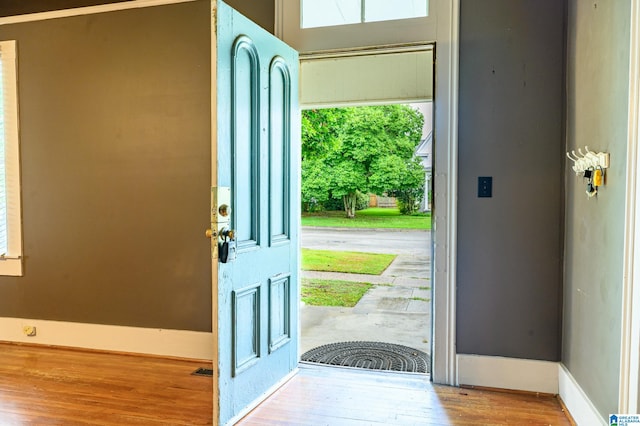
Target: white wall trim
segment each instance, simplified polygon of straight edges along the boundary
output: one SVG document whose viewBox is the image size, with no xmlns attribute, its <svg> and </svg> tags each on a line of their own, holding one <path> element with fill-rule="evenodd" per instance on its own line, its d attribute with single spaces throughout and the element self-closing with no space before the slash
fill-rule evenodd
<svg viewBox="0 0 640 426">
<path fill-rule="evenodd" d="M 274 17 L 274 34 L 278 39 L 284 40 L 284 26 L 285 26 L 284 22 L 286 18 L 284 0 L 274 0 L 274 10 L 275 8 Z"/>
<path fill-rule="evenodd" d="M 459 0 L 438 0 L 436 4 L 439 24 L 437 30 L 435 78 L 435 104 L 434 139 L 435 147 L 433 184 L 434 188 L 433 224 L 432 229 L 434 245 L 433 254 L 433 276 L 434 288 L 433 299 L 432 378 L 435 383 L 457 385 L 456 358 L 456 279 L 457 257 L 457 196 L 458 128 L 459 16 Z"/>
<path fill-rule="evenodd" d="M 558 364 L 559 395 L 571 415 L 575 421 L 577 425 L 586 425 L 590 426 L 601 425 L 606 425 L 607 423 L 600 415 L 593 404 L 573 377 L 563 364 Z"/>
<path fill-rule="evenodd" d="M 0 18 L 0 25 L 6 25 L 69 17 L 101 13 L 124 10 L 165 5 L 191 2 L 197 0 L 136 0 L 125 2 L 76 8 L 27 14 Z"/>
<path fill-rule="evenodd" d="M 623 260 L 622 307 L 621 347 L 618 413 L 637 413 L 639 408 L 640 388 L 640 265 L 640 250 L 636 250 L 636 245 L 640 243 L 640 228 L 635 225 L 640 222 L 640 213 L 638 191 L 640 184 L 638 161 L 638 147 L 640 111 L 640 5 L 636 2 L 631 2 L 631 13 L 628 123 L 626 199 L 625 206 L 625 239 Z"/>
<path fill-rule="evenodd" d="M 209 332 L 147 328 L 67 322 L 31 319 L 0 317 L 0 341 L 16 342 L 119 352 L 136 353 L 202 360 L 213 360 L 213 334 Z M 36 336 L 30 337 L 23 334 L 23 326 L 36 326 Z"/>
<path fill-rule="evenodd" d="M 463 385 L 469 385 L 514 390 L 554 394 L 558 394 L 558 363 L 556 362 L 477 355 L 468 355 L 458 354 L 457 359 L 458 384 Z"/>
<path fill-rule="evenodd" d="M 303 53 L 299 54 L 300 62 L 305 61 L 319 59 L 330 59 L 346 57 L 367 56 L 389 54 L 408 53 L 428 51 L 434 50 L 434 43 L 410 43 L 408 44 L 388 45 L 369 47 L 361 47 L 344 49 L 328 50 L 319 52 Z"/>
</svg>

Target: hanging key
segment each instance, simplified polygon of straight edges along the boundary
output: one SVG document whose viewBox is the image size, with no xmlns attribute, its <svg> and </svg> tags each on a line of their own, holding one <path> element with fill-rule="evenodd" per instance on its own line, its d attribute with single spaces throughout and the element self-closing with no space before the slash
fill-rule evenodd
<svg viewBox="0 0 640 426">
<path fill-rule="evenodd" d="M 228 239 L 225 235 L 223 242 L 219 243 L 218 257 L 220 262 L 223 263 L 227 263 L 228 259 L 229 249 L 229 244 Z"/>
</svg>

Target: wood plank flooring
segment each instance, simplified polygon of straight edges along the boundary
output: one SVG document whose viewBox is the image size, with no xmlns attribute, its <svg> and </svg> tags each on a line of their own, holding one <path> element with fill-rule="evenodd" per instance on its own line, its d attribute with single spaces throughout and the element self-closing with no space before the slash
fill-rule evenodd
<svg viewBox="0 0 640 426">
<path fill-rule="evenodd" d="M 403 374 L 319 366 L 302 363 L 298 374 L 238 424 L 242 426 L 260 426 L 277 425 L 281 426 L 306 425 L 354 426 L 371 425 L 427 425 L 431 426 L 458 425 L 571 425 L 556 398 L 551 396 L 538 396 L 531 394 L 498 392 L 433 385 L 425 375 Z"/>
<path fill-rule="evenodd" d="M 198 367 L 211 368 L 211 364 L 188 361 L 61 349 L 0 343 L 0 425 L 140 425 L 203 425 L 212 424 L 212 378 L 191 375 Z"/>
<path fill-rule="evenodd" d="M 0 343 L 0 426 L 45 425 L 199 425 L 212 424 L 212 378 L 190 375 L 198 367 L 211 368 L 210 363 L 83 351 L 58 348 Z M 295 426 L 426 425 L 570 425 L 554 397 L 464 389 L 433 385 L 426 376 L 329 367 L 301 364 L 299 373 L 238 424 L 245 426 L 291 425 Z"/>
</svg>

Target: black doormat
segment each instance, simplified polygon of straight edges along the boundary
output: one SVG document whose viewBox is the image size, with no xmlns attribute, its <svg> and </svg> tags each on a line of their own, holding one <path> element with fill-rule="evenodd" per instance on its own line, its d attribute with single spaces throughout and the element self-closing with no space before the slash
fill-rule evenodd
<svg viewBox="0 0 640 426">
<path fill-rule="evenodd" d="M 324 345 L 310 350 L 302 355 L 302 361 L 331 365 L 381 370 L 424 373 L 430 372 L 430 358 L 428 354 L 416 349 L 401 345 L 377 342 L 342 342 Z"/>
</svg>

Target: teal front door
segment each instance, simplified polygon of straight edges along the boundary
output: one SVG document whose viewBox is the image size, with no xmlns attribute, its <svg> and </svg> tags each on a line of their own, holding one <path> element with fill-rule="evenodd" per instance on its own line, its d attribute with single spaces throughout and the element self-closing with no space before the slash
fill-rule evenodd
<svg viewBox="0 0 640 426">
<path fill-rule="evenodd" d="M 217 392 L 219 424 L 232 423 L 263 398 L 296 369 L 298 361 L 298 291 L 299 165 L 298 55 L 294 50 L 219 0 L 215 14 L 216 107 L 214 113 L 217 125 L 215 131 L 217 187 L 230 187 L 230 227 L 234 232 L 234 240 L 230 244 L 226 264 L 219 258 L 217 264 L 217 314 L 213 321 L 217 326 L 218 387 Z"/>
</svg>

